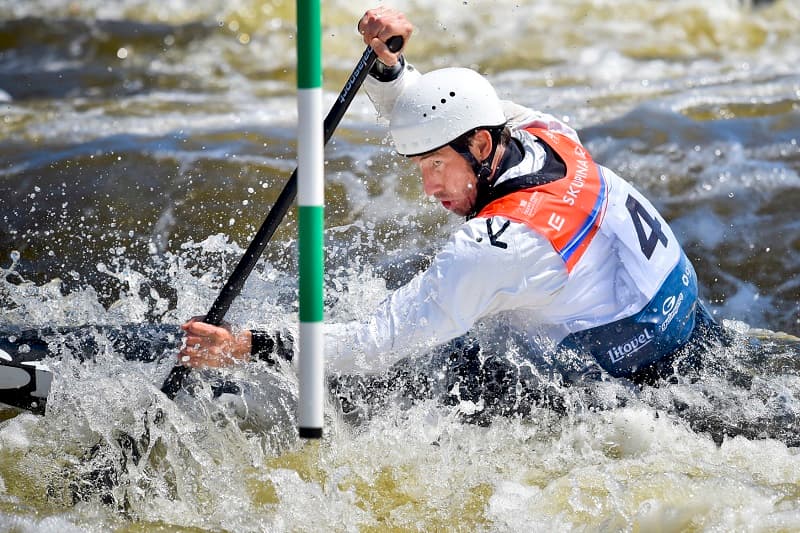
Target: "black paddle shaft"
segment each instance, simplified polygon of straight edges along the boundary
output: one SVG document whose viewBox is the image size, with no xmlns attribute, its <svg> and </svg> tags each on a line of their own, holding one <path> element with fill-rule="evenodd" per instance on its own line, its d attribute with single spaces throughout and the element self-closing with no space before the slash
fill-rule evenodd
<svg viewBox="0 0 800 533">
<path fill-rule="evenodd" d="M 222 324 L 225 315 L 235 299 L 240 293 L 246 281 L 271 238 L 294 201 L 297 190 L 297 170 L 296 167 L 269 213 L 247 248 L 242 257 L 204 319 L 205 323 L 218 326 Z M 368 46 L 339 95 L 324 121 L 324 143 L 327 143 L 376 60 L 377 56 L 372 48 Z M 161 390 L 169 399 L 174 399 L 190 370 L 187 366 L 175 365 L 163 384 Z M 392 52 L 402 49 L 403 39 L 399 35 L 389 39 L 386 44 Z"/>
</svg>

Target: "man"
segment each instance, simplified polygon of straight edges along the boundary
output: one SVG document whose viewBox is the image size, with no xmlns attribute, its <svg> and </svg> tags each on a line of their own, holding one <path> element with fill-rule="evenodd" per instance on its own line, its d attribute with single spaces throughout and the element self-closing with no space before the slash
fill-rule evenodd
<svg viewBox="0 0 800 533">
<path fill-rule="evenodd" d="M 380 116 L 391 118 L 389 128 L 397 153 L 412 159 L 421 170 L 424 193 L 439 200 L 443 207 L 466 218 L 425 271 L 389 296 L 367 321 L 326 325 L 326 362 L 335 371 L 359 374 L 383 371 L 417 348 L 427 348 L 458 339 L 460 354 L 448 359 L 458 367 L 456 384 L 462 387 L 478 374 L 484 391 L 492 379 L 508 380 L 508 372 L 496 368 L 497 356 L 488 358 L 466 334 L 487 319 L 499 323 L 532 354 L 529 359 L 536 364 L 572 354 L 588 357 L 607 374 L 639 382 L 652 381 L 673 373 L 682 349 L 702 327 L 714 324 L 698 302 L 695 271 L 665 220 L 642 194 L 613 172 L 593 161 L 573 129 L 551 116 L 500 100 L 489 82 L 473 70 L 449 67 L 422 75 L 384 44 L 391 36 L 402 36 L 406 46 L 414 28 L 401 12 L 381 6 L 366 12 L 357 25 L 364 40 L 380 58 L 364 85 Z M 257 357 L 291 356 L 279 334 L 257 331 L 234 332 L 192 320 L 183 326 L 187 336 L 180 360 L 193 367 L 220 366 Z"/>
</svg>

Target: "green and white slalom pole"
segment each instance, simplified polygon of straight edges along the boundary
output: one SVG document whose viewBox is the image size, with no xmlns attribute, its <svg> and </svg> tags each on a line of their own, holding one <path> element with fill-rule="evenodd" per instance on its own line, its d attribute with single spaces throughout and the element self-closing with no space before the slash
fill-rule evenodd
<svg viewBox="0 0 800 533">
<path fill-rule="evenodd" d="M 321 11 L 320 0 L 297 0 L 298 32 L 297 36 L 298 122 L 298 232 L 299 262 L 299 406 L 298 421 L 300 438 L 321 438 L 323 425 L 324 383 L 323 296 L 324 250 L 323 234 L 324 226 L 324 150 L 322 96 L 321 28 Z"/>
</svg>

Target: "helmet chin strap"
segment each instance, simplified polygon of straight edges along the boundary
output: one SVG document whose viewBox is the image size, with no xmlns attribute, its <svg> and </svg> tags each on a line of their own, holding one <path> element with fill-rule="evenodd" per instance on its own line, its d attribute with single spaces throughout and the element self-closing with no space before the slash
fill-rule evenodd
<svg viewBox="0 0 800 533">
<path fill-rule="evenodd" d="M 493 146 L 493 148 L 490 155 L 487 159 L 480 163 L 479 168 L 475 172 L 477 177 L 479 181 L 484 181 L 488 182 L 488 180 L 492 173 L 491 163 L 493 159 L 496 150 Z"/>
</svg>

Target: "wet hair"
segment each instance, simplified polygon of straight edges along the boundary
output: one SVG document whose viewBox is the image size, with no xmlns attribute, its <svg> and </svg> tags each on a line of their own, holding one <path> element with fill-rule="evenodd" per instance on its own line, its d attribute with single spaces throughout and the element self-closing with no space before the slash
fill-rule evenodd
<svg viewBox="0 0 800 533">
<path fill-rule="evenodd" d="M 511 136 L 511 131 L 509 127 L 504 124 L 499 126 L 483 127 L 475 128 L 463 134 L 449 143 L 448 144 L 455 150 L 460 153 L 464 151 L 469 151 L 469 147 L 476 133 L 481 130 L 486 130 L 491 134 L 492 141 L 495 146 L 501 145 L 505 146 L 510 142 Z"/>
</svg>

